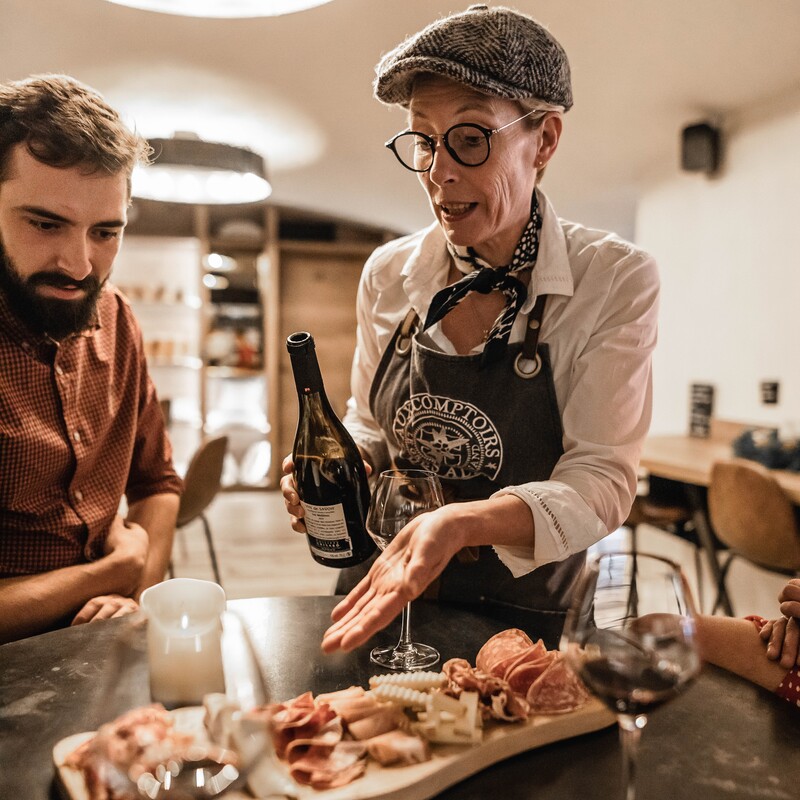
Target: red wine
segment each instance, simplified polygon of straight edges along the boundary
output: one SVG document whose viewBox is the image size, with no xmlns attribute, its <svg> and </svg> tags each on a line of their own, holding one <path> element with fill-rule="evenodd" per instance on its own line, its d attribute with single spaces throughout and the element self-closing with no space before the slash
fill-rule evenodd
<svg viewBox="0 0 800 800">
<path fill-rule="evenodd" d="M 663 704 L 678 694 L 684 683 L 679 673 L 671 673 L 657 670 L 641 662 L 612 666 L 610 658 L 597 658 L 586 661 L 581 667 L 580 676 L 593 693 L 617 713 L 632 715 L 647 713 Z"/>
<path fill-rule="evenodd" d="M 370 500 L 370 494 L 364 462 L 351 436 L 333 411 L 326 395 L 316 355 L 313 337 L 304 331 L 290 335 L 287 344 L 298 394 L 300 410 L 293 452 L 295 482 L 303 509 L 309 547 L 312 556 L 319 564 L 339 568 L 350 567 L 362 562 L 375 551 L 375 544 L 366 531 L 365 522 Z"/>
</svg>

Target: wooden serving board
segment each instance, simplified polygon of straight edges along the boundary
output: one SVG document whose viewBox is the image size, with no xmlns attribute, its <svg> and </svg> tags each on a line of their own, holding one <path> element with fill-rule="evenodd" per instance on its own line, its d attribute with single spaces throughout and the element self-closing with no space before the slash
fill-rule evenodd
<svg viewBox="0 0 800 800">
<path fill-rule="evenodd" d="M 493 764 L 524 751 L 605 728 L 616 723 L 614 715 L 596 699 L 591 698 L 582 708 L 566 714 L 549 716 L 535 716 L 522 723 L 492 723 L 487 725 L 482 742 L 474 746 L 454 745 L 431 745 L 432 759 L 424 763 L 398 767 L 383 767 L 370 759 L 364 776 L 345 786 L 323 791 L 297 785 L 292 795 L 299 800 L 428 800 L 447 788 Z M 66 738 L 56 744 L 53 754 L 59 780 L 68 800 L 89 800 L 82 775 L 73 769 L 64 766 L 65 758 L 92 733 L 81 733 Z M 238 792 L 225 795 L 226 800 L 247 800 L 252 796 Z"/>
</svg>

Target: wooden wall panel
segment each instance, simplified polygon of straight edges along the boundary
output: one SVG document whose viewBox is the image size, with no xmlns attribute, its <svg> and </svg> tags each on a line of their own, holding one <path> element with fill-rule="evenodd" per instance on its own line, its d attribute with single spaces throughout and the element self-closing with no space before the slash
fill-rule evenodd
<svg viewBox="0 0 800 800">
<path fill-rule="evenodd" d="M 285 348 L 286 337 L 293 332 L 305 330 L 313 334 L 327 394 L 336 413 L 343 417 L 350 392 L 349 380 L 356 335 L 356 318 L 355 313 L 357 286 L 364 263 L 373 248 L 352 245 L 287 243 L 280 246 L 280 327 L 281 351 L 278 355 L 280 366 L 280 412 L 272 415 L 273 423 L 279 424 L 277 461 L 281 461 L 291 450 L 297 422 L 297 398 L 288 355 Z"/>
</svg>

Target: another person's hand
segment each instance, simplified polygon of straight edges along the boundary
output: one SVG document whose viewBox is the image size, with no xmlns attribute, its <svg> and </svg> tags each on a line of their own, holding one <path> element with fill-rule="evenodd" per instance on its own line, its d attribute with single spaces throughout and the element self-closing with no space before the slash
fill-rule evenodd
<svg viewBox="0 0 800 800">
<path fill-rule="evenodd" d="M 796 664 L 800 664 L 800 579 L 791 579 L 779 594 L 780 610 L 784 616 L 777 619 L 768 621 L 761 629 L 760 636 L 767 644 L 767 658 L 778 661 L 785 669 L 790 669 Z"/>
<path fill-rule="evenodd" d="M 133 595 L 139 585 L 141 574 L 146 562 L 149 544 L 149 538 L 147 532 L 138 524 L 124 520 L 121 516 L 117 515 L 110 525 L 104 544 L 104 553 L 106 557 L 115 559 L 121 566 L 121 584 L 116 588 L 121 595 L 126 596 Z"/>
<path fill-rule="evenodd" d="M 137 611 L 139 607 L 137 602 L 131 598 L 116 594 L 109 594 L 96 597 L 88 601 L 73 619 L 70 626 L 74 626 L 100 620 L 121 617 Z"/>
<path fill-rule="evenodd" d="M 800 621 L 800 579 L 791 579 L 780 593 L 779 597 L 781 613 L 786 617 L 793 617 Z"/>
<path fill-rule="evenodd" d="M 788 670 L 796 664 L 800 664 L 800 627 L 796 618 L 779 617 L 778 619 L 768 621 L 760 630 L 760 638 L 767 643 L 767 657 L 772 660 L 779 661 L 780 665 Z"/>
<path fill-rule="evenodd" d="M 406 603 L 417 597 L 441 574 L 453 555 L 461 549 L 460 526 L 457 522 L 459 505 L 449 505 L 421 515 L 410 522 L 378 557 L 365 577 L 332 612 L 333 625 L 326 631 L 322 643 L 323 652 L 330 653 L 338 650 L 349 651 L 364 643 L 393 620 L 402 610 Z"/>
</svg>

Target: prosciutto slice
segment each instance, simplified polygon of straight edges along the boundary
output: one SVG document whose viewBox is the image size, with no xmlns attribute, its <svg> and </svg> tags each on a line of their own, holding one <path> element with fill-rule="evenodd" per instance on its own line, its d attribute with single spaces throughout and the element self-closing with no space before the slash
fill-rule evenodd
<svg viewBox="0 0 800 800">
<path fill-rule="evenodd" d="M 284 703 L 271 704 L 249 712 L 249 716 L 265 719 L 271 733 L 276 754 L 281 758 L 285 758 L 287 749 L 293 740 L 313 740 L 327 723 L 337 716 L 327 703 L 316 703 L 310 691 Z"/>
<path fill-rule="evenodd" d="M 320 790 L 335 788 L 349 783 L 362 775 L 366 768 L 366 755 L 367 749 L 364 743 L 355 741 L 341 741 L 333 745 L 315 744 L 301 753 L 296 749 L 289 759 L 289 771 L 292 778 L 299 783 Z"/>
<path fill-rule="evenodd" d="M 457 698 L 464 691 L 474 691 L 478 693 L 482 717 L 485 719 L 490 717 L 511 722 L 525 719 L 528 715 L 529 707 L 525 698 L 514 692 L 505 680 L 472 667 L 465 659 L 449 659 L 441 668 L 448 680 L 448 692 Z"/>
<path fill-rule="evenodd" d="M 147 772 L 151 772 L 171 759 L 180 759 L 195 742 L 193 734 L 175 731 L 171 716 L 161 704 L 154 704 L 129 711 L 115 720 L 100 727 L 96 734 L 81 745 L 65 759 L 65 765 L 82 772 L 90 800 L 128 800 L 131 795 L 127 781 L 119 776 L 130 776 L 134 781 Z M 232 752 L 216 748 L 215 756 L 221 761 L 234 761 Z"/>
</svg>

